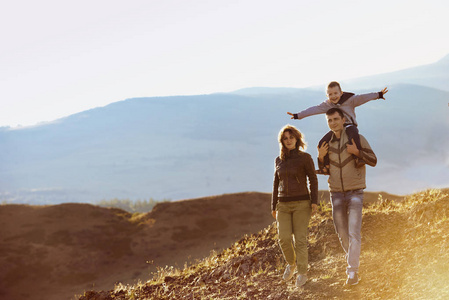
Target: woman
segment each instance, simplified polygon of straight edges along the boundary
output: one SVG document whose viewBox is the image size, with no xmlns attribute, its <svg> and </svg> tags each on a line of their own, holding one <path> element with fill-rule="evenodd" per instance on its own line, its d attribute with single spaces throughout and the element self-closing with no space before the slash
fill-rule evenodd
<svg viewBox="0 0 449 300">
<path fill-rule="evenodd" d="M 305 284 L 307 280 L 308 254 L 307 243 L 308 226 L 311 214 L 311 210 L 316 211 L 317 207 L 318 185 L 314 164 L 311 155 L 300 150 L 306 148 L 304 137 L 298 129 L 290 125 L 286 125 L 280 130 L 278 138 L 280 149 L 280 154 L 275 160 L 275 168 L 272 198 L 272 215 L 277 221 L 278 229 L 279 243 L 285 259 L 288 264 L 282 278 L 287 281 L 291 279 L 297 268 L 298 274 L 296 281 L 296 286 L 299 287 Z M 307 178 L 309 182 L 310 194 L 307 186 Z"/>
</svg>

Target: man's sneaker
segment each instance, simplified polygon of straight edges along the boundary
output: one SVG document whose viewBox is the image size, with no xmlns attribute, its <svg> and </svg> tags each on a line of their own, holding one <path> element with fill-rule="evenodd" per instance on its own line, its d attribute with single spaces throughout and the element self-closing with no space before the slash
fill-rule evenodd
<svg viewBox="0 0 449 300">
<path fill-rule="evenodd" d="M 308 279 L 306 274 L 299 274 L 296 280 L 296 287 L 300 287 L 304 285 L 307 281 L 307 279 Z"/>
<path fill-rule="evenodd" d="M 296 268 L 296 264 L 294 265 L 292 265 L 288 264 L 285 270 L 283 275 L 283 279 L 286 281 L 289 281 L 293 276 Z"/>
<path fill-rule="evenodd" d="M 346 285 L 357 285 L 359 282 L 358 274 L 355 272 L 349 272 L 348 277 L 346 281 Z"/>
</svg>

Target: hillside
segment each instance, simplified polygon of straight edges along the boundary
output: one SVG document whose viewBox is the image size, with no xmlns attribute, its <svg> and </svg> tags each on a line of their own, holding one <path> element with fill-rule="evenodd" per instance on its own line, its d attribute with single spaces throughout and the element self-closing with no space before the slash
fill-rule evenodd
<svg viewBox="0 0 449 300">
<path fill-rule="evenodd" d="M 109 289 L 117 282 L 132 283 L 141 278 L 147 278 L 149 273 L 158 267 L 168 265 L 183 266 L 185 262 L 205 257 L 213 249 L 220 250 L 227 247 L 244 235 L 259 231 L 272 222 L 270 213 L 270 195 L 259 193 L 241 193 L 181 201 L 158 203 L 151 212 L 144 214 L 131 214 L 118 209 L 109 209 L 86 204 L 73 203 L 50 206 L 0 205 L 0 266 L 0 299 L 29 300 L 52 300 L 71 299 L 74 294 L 80 294 L 85 290 L 94 288 Z"/>
<path fill-rule="evenodd" d="M 149 273 L 167 265 L 181 267 L 185 264 L 208 256 L 211 250 L 221 251 L 247 234 L 255 233 L 269 226 L 273 221 L 270 211 L 270 193 L 252 193 L 231 194 L 179 201 L 158 203 L 150 213 L 131 214 L 119 209 L 111 209 L 85 204 L 70 203 L 51 206 L 0 205 L 0 299 L 29 300 L 53 300 L 70 299 L 74 295 L 92 289 L 112 289 L 117 282 L 132 283 L 149 278 Z M 366 203 L 377 201 L 379 193 L 367 193 Z M 381 193 L 384 198 L 401 200 L 398 196 Z M 324 202 L 328 197 L 328 192 L 320 192 L 320 197 Z"/>
<path fill-rule="evenodd" d="M 309 238 L 310 267 L 308 283 L 301 289 L 295 288 L 293 280 L 285 284 L 282 280 L 282 275 L 285 264 L 276 241 L 276 230 L 273 223 L 256 234 L 246 236 L 222 252 L 215 253 L 191 266 L 180 269 L 167 267 L 159 269 L 150 280 L 134 285 L 117 285 L 114 290 L 96 292 L 87 290 L 79 300 L 137 299 L 332 299 L 447 299 L 449 295 L 449 288 L 447 284 L 449 277 L 449 242 L 447 232 L 449 232 L 449 201 L 448 190 L 429 190 L 409 196 L 403 201 L 398 202 L 380 198 L 378 202 L 365 206 L 362 229 L 361 282 L 357 286 L 348 288 L 343 285 L 345 280 L 345 264 L 343 254 L 333 228 L 330 207 L 325 205 L 312 217 Z"/>
</svg>

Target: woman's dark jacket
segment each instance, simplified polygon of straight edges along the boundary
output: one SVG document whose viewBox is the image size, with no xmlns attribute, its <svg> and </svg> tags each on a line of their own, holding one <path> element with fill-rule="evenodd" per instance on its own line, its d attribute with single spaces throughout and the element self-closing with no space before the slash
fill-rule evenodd
<svg viewBox="0 0 449 300">
<path fill-rule="evenodd" d="M 275 160 L 275 168 L 273 188 L 271 207 L 273 211 L 276 210 L 276 206 L 278 202 L 285 202 L 305 200 L 311 200 L 311 203 L 317 204 L 318 192 L 318 182 L 312 157 L 310 154 L 295 149 L 290 151 L 290 152 L 286 159 L 282 161 L 279 156 Z M 307 178 L 308 178 L 310 190 L 310 195 L 307 187 Z"/>
</svg>

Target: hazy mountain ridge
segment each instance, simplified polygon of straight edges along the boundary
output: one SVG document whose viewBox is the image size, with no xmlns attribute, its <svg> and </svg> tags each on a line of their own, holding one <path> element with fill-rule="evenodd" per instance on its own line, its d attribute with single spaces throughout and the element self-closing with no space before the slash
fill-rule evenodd
<svg viewBox="0 0 449 300">
<path fill-rule="evenodd" d="M 357 86 L 361 88 L 369 88 L 374 85 L 386 85 L 407 83 L 410 84 L 425 86 L 445 91 L 449 91 L 449 87 L 447 83 L 449 82 L 449 75 L 448 71 L 449 67 L 449 55 L 447 55 L 435 63 L 427 65 L 420 66 L 383 74 L 351 79 L 342 81 L 343 84 L 347 84 L 353 86 Z"/>
<path fill-rule="evenodd" d="M 114 198 L 149 199 L 184 199 L 226 193 L 253 191 L 269 192 L 272 185 L 273 161 L 278 154 L 277 133 L 282 126 L 288 123 L 295 125 L 305 134 L 309 147 L 308 152 L 316 158 L 316 143 L 328 130 L 324 116 L 312 116 L 303 120 L 290 120 L 287 111 L 296 112 L 325 100 L 324 90 L 300 89 L 263 89 L 261 94 L 256 87 L 247 91 L 195 96 L 181 96 L 129 99 L 80 113 L 49 123 L 27 128 L 0 130 L 0 144 L 3 154 L 0 158 L 0 201 L 37 201 L 33 203 L 88 202 Z M 360 88 L 356 85 L 343 85 L 344 90 L 360 93 L 377 91 L 387 85 L 390 90 L 385 100 L 372 101 L 356 109 L 360 132 L 367 138 L 379 159 L 378 167 L 368 170 L 368 190 L 383 190 L 398 194 L 406 194 L 423 188 L 447 186 L 449 159 L 449 140 L 444 138 L 449 128 L 448 107 L 449 91 L 404 83 L 393 84 L 387 83 L 366 89 Z M 326 177 L 320 177 L 320 189 L 327 189 Z M 419 74 L 425 78 L 431 75 L 418 68 Z M 440 62 L 431 66 L 432 71 Z"/>
</svg>

